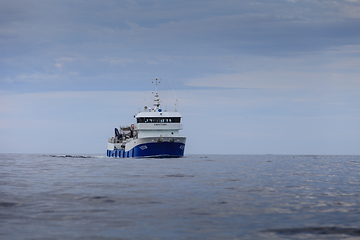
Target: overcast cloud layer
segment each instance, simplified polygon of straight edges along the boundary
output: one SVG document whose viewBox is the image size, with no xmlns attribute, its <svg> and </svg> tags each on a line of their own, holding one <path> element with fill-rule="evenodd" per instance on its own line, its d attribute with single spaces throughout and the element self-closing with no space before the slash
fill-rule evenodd
<svg viewBox="0 0 360 240">
<path fill-rule="evenodd" d="M 247 1 L 230 0 L 212 1 L 172 1 L 168 0 L 148 1 L 37 1 L 5 1 L 0 3 L 0 152 L 102 153 L 106 151 L 107 137 L 113 135 L 113 128 L 121 124 L 131 124 L 133 114 L 144 105 L 144 95 L 147 101 L 151 100 L 151 78 L 160 77 L 164 80 L 160 88 L 165 96 L 164 104 L 170 109 L 173 104 L 171 85 L 179 99 L 179 109 L 184 117 L 184 134 L 189 138 L 185 153 L 232 153 L 335 154 L 360 154 L 360 1 L 356 0 L 326 1 L 301 0 Z M 17 140 L 19 136 L 27 142 L 19 148 Z"/>
</svg>

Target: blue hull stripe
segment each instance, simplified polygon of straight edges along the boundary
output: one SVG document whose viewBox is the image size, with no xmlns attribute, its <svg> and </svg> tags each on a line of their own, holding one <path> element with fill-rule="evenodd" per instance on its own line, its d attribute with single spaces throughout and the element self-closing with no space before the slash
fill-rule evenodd
<svg viewBox="0 0 360 240">
<path fill-rule="evenodd" d="M 107 150 L 107 156 L 110 157 L 126 158 L 133 157 L 182 157 L 184 154 L 185 144 L 181 143 L 180 143 L 161 142 L 163 143 L 151 143 L 141 144 L 136 146 L 128 151 L 121 150 L 119 149 L 111 150 Z"/>
</svg>

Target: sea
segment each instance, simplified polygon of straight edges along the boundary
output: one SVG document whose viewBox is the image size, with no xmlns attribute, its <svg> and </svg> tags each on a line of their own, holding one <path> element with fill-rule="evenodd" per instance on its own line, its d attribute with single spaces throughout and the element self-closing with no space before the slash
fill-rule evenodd
<svg viewBox="0 0 360 240">
<path fill-rule="evenodd" d="M 102 240 L 123 239 L 294 239 L 360 239 L 360 156 L 284 155 L 189 155 L 182 158 L 137 158 L 129 159 L 109 158 L 104 155 L 30 154 L 0 154 L 0 239 L 75 239 L 97 239 Z"/>
</svg>

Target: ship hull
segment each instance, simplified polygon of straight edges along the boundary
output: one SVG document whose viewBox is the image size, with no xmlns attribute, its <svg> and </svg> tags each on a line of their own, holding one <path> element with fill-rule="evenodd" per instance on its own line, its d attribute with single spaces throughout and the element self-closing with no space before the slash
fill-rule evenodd
<svg viewBox="0 0 360 240">
<path fill-rule="evenodd" d="M 127 151 L 124 149 L 119 149 L 107 150 L 107 156 L 110 157 L 125 158 L 138 157 L 169 158 L 184 157 L 185 143 L 181 142 L 149 142 L 147 143 L 142 143 L 137 145 L 133 147 Z"/>
</svg>

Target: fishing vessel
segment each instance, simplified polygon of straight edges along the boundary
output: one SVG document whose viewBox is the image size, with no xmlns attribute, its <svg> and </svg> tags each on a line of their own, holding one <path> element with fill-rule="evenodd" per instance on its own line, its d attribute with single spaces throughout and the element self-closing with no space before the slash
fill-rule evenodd
<svg viewBox="0 0 360 240">
<path fill-rule="evenodd" d="M 162 110 L 160 102 L 161 103 L 158 92 L 158 85 L 160 81 L 157 77 L 154 81 L 156 87 L 156 91 L 154 94 L 154 102 L 152 108 L 144 107 L 143 111 L 139 111 L 134 117 L 136 119 L 136 123 L 129 126 L 120 126 L 119 128 L 115 128 L 115 136 L 108 138 L 108 143 L 107 156 L 110 157 L 126 158 L 147 157 L 180 157 L 184 156 L 186 137 L 179 135 L 179 131 L 183 128 L 181 121 L 182 116 L 175 107 L 175 111 L 171 112 Z"/>
</svg>

